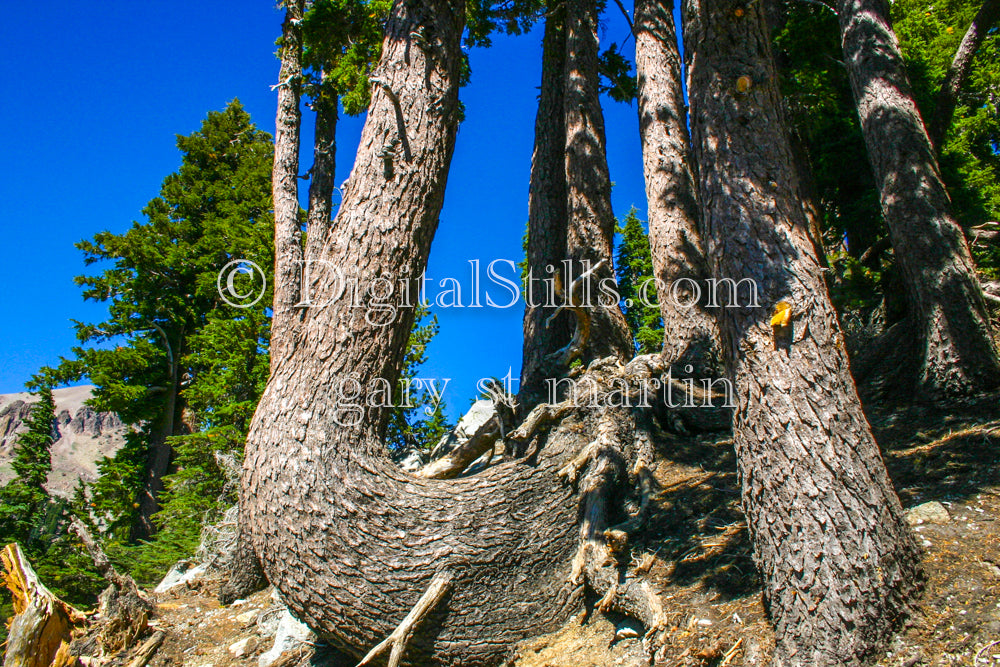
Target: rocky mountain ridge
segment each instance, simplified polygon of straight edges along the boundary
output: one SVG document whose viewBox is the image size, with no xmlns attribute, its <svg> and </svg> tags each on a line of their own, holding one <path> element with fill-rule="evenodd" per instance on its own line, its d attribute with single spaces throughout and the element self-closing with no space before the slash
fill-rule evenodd
<svg viewBox="0 0 1000 667">
<path fill-rule="evenodd" d="M 93 396 L 93 385 L 54 389 L 53 394 L 56 406 L 56 417 L 53 422 L 53 436 L 56 440 L 51 449 L 53 469 L 48 478 L 48 490 L 55 495 L 69 496 L 80 478 L 89 483 L 97 477 L 96 462 L 105 456 L 112 456 L 124 443 L 126 428 L 116 413 L 96 411 L 85 402 Z M 36 397 L 26 392 L 0 395 L 0 484 L 5 483 L 13 477 L 10 465 L 18 438 L 27 430 L 26 421 L 30 415 Z"/>
</svg>

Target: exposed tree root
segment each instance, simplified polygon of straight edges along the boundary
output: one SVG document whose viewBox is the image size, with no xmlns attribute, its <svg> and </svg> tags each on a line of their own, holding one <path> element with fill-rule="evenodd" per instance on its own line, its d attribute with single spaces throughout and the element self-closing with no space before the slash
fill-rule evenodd
<svg viewBox="0 0 1000 667">
<path fill-rule="evenodd" d="M 389 650 L 390 655 L 387 667 L 398 667 L 415 628 L 428 613 L 434 609 L 451 588 L 452 574 L 446 570 L 436 574 L 433 578 L 429 587 L 395 630 L 384 640 L 377 645 L 358 663 L 358 667 L 368 664 L 372 660 Z"/>
</svg>

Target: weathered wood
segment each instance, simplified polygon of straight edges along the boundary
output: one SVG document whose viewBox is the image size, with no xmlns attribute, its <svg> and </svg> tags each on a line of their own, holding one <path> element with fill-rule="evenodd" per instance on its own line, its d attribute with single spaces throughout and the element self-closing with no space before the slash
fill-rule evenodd
<svg viewBox="0 0 1000 667">
<path fill-rule="evenodd" d="M 76 664 L 77 660 L 69 655 L 69 647 L 75 629 L 86 623 L 84 614 L 58 598 L 43 585 L 25 557 L 18 544 L 13 543 L 6 546 L 0 556 L 4 568 L 3 583 L 11 591 L 15 615 L 10 625 L 3 667 L 65 667 Z"/>
<path fill-rule="evenodd" d="M 128 667 L 145 667 L 155 655 L 157 651 L 162 644 L 166 636 L 165 631 L 159 630 L 154 633 L 136 652 L 131 660 L 128 664 Z"/>
<path fill-rule="evenodd" d="M 131 645 L 146 632 L 148 625 L 148 617 L 155 605 L 141 594 L 134 580 L 129 576 L 118 573 L 100 546 L 95 542 L 84 524 L 73 516 L 69 529 L 79 537 L 93 560 L 97 569 L 110 584 L 99 596 L 100 622 L 98 641 L 106 653 L 114 653 Z"/>
</svg>

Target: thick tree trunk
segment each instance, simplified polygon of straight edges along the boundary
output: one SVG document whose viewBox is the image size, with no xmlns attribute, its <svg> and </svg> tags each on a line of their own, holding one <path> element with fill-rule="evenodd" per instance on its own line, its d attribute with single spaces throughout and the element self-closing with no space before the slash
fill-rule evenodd
<svg viewBox="0 0 1000 667">
<path fill-rule="evenodd" d="M 338 116 L 338 100 L 334 94 L 322 91 L 313 104 L 316 115 L 316 121 L 314 137 L 314 161 L 311 171 L 307 220 L 307 245 L 305 255 L 307 259 L 318 257 L 324 243 L 328 241 L 331 224 L 332 201 L 335 183 L 336 135 Z"/>
<path fill-rule="evenodd" d="M 935 112 L 930 125 L 930 137 L 935 151 L 939 154 L 951 123 L 959 94 L 970 72 L 973 59 L 988 32 L 1000 18 L 1000 0 L 985 0 L 981 6 L 965 34 L 942 83 L 937 99 Z"/>
<path fill-rule="evenodd" d="M 908 304 L 916 335 L 915 383 L 919 397 L 928 398 L 944 394 L 958 395 L 991 388 L 1000 383 L 1000 359 L 993 343 L 983 297 L 964 235 L 950 212 L 951 205 L 919 112 L 913 98 L 884 0 L 839 0 L 839 14 L 844 55 L 873 171 L 880 191 L 881 205 L 906 287 Z"/>
<path fill-rule="evenodd" d="M 557 297 L 551 293 L 545 280 L 553 277 L 547 267 L 559 272 L 566 257 L 567 213 L 565 163 L 565 120 L 563 115 L 565 46 L 565 6 L 560 4 L 548 12 L 545 20 L 542 61 L 542 77 L 535 126 L 534 149 L 530 179 L 527 262 L 531 273 L 531 283 L 527 287 L 524 320 L 523 357 L 520 386 L 520 404 L 528 411 L 544 397 L 544 382 L 548 374 L 545 358 L 568 343 L 572 334 L 572 318 L 567 315 L 558 317 L 547 325 L 547 320 L 554 313 Z"/>
<path fill-rule="evenodd" d="M 698 224 L 698 209 L 696 189 L 690 158 L 690 140 L 681 77 L 681 62 L 673 16 L 674 0 L 636 0 L 634 24 L 638 83 L 638 109 L 648 210 L 649 234 L 659 307 L 664 326 L 663 356 L 668 366 L 674 366 L 674 376 L 709 377 L 713 359 L 718 356 L 718 334 L 715 314 L 705 307 L 708 295 L 706 279 L 709 274 Z M 684 371 L 689 363 L 692 371 Z"/>
<path fill-rule="evenodd" d="M 762 3 L 690 0 L 686 8 L 685 38 L 692 57 L 690 87 L 693 144 L 699 172 L 703 224 L 712 273 L 716 278 L 749 279 L 758 285 L 762 308 L 721 308 L 720 328 L 739 403 L 734 420 L 734 435 L 747 522 L 764 582 L 764 598 L 777 634 L 776 665 L 854 665 L 873 655 L 888 637 L 917 585 L 917 552 L 856 393 L 848 367 L 844 341 L 809 237 L 784 123 Z M 792 304 L 791 317 L 786 326 L 769 326 L 772 309 L 779 300 Z"/>
<path fill-rule="evenodd" d="M 547 433 L 536 433 L 529 457 L 497 464 L 473 476 L 449 480 L 423 479 L 405 474 L 390 460 L 383 442 L 392 382 L 396 379 L 414 314 L 409 307 L 387 316 L 367 295 L 360 303 L 337 298 L 344 276 L 328 270 L 313 283 L 313 302 L 327 305 L 307 310 L 301 335 L 286 361 L 274 369 L 251 426 L 243 474 L 243 495 L 253 519 L 247 526 L 268 577 L 292 611 L 332 645 L 356 657 L 382 651 L 403 652 L 405 664 L 480 667 L 498 665 L 521 638 L 559 626 L 578 607 L 585 579 L 603 593 L 618 582 L 619 565 L 605 555 L 600 529 L 608 523 L 617 485 L 640 474 L 651 461 L 632 453 L 651 450 L 634 442 L 628 409 L 573 410 Z M 441 207 L 460 114 L 458 100 L 464 7 L 443 0 L 397 3 L 388 24 L 382 59 L 373 76 L 374 92 L 354 169 L 334 226 L 336 241 L 325 245 L 321 259 L 364 284 L 380 276 L 413 283 L 424 269 Z M 623 582 L 605 606 L 634 614 L 654 628 L 662 622 L 662 610 L 651 587 L 635 580 Z M 608 386 L 622 368 L 614 356 L 592 366 Z"/>
<path fill-rule="evenodd" d="M 280 46 L 281 63 L 277 88 L 278 96 L 272 179 L 272 191 L 275 227 L 275 278 L 272 332 L 281 332 L 280 336 L 272 334 L 270 353 L 272 371 L 285 360 L 295 342 L 295 333 L 300 328 L 302 312 L 295 307 L 299 300 L 299 276 L 302 270 L 303 251 L 298 196 L 298 178 L 301 116 L 300 101 L 302 78 L 302 23 L 305 0 L 285 0 L 286 11 Z"/>
<path fill-rule="evenodd" d="M 246 501 L 241 501 L 237 530 L 237 536 L 233 555 L 230 562 L 226 580 L 220 587 L 218 594 L 218 599 L 221 604 L 226 605 L 232 604 L 236 599 L 243 599 L 254 593 L 267 587 L 268 583 L 263 571 L 260 561 L 253 549 L 249 531 L 249 524 L 253 521 L 253 517 L 248 510 Z"/>
<path fill-rule="evenodd" d="M 572 490 L 560 483 L 555 472 L 570 454 L 543 457 L 537 466 L 512 463 L 495 467 L 474 478 L 445 481 L 410 478 L 391 462 L 381 441 L 388 410 L 372 408 L 353 413 L 340 390 L 355 384 L 369 391 L 381 378 L 394 382 L 413 317 L 412 309 L 402 309 L 384 326 L 374 326 L 346 299 L 332 299 L 327 307 L 306 310 L 303 333 L 287 361 L 276 367 L 258 407 L 248 439 L 242 492 L 252 513 L 251 533 L 266 574 L 295 614 L 334 645 L 358 658 L 391 633 L 440 570 L 454 574 L 449 594 L 417 631 L 406 657 L 410 664 L 432 659 L 443 665 L 494 665 L 516 639 L 560 623 L 570 612 L 574 595 L 566 582 L 577 543 Z M 396 4 L 392 13 L 355 166 L 334 225 L 336 242 L 325 246 L 322 258 L 365 282 L 379 276 L 413 281 L 424 268 L 440 211 L 459 118 L 460 42 L 465 7 L 439 0 Z M 312 300 L 322 303 L 337 293 L 337 276 L 328 271 L 317 278 Z M 387 145 L 397 145 L 392 171 L 384 166 Z"/>
<path fill-rule="evenodd" d="M 617 301 L 604 298 L 598 288 L 601 281 L 610 281 L 610 285 L 616 285 L 613 264 L 613 244 L 616 222 L 611 203 L 611 184 L 606 154 L 604 121 L 599 92 L 599 49 L 597 33 L 597 0 L 566 0 L 566 40 L 564 113 L 566 134 L 565 167 L 567 190 L 567 259 L 571 259 L 575 276 L 604 261 L 588 281 L 592 290 L 583 294 L 591 329 L 601 335 L 591 335 L 583 341 L 580 359 L 585 366 L 594 360 L 614 356 L 624 360 L 631 359 L 635 353 L 631 332 Z M 578 298 L 567 293 L 566 298 Z"/>
</svg>

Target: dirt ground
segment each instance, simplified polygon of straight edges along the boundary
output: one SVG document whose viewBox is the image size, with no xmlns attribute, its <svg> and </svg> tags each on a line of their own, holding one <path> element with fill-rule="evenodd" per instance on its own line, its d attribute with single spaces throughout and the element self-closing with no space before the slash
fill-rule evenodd
<svg viewBox="0 0 1000 667">
<path fill-rule="evenodd" d="M 767 664 L 773 648 L 773 635 L 761 604 L 760 585 L 739 506 L 739 493 L 731 441 L 727 438 L 686 438 L 660 433 L 656 477 L 661 487 L 647 532 L 633 550 L 630 570 L 653 579 L 671 616 L 667 629 L 654 638 L 659 647 L 652 656 L 643 629 L 625 619 L 582 611 L 556 632 L 524 641 L 518 647 L 511 667 L 601 667 L 624 666 L 726 667 Z M 877 664 L 886 667 L 966 665 L 1000 667 L 1000 394 L 942 413 L 926 407 L 869 415 L 905 509 L 936 500 L 946 511 L 913 527 L 924 552 L 925 591 L 899 633 Z M 222 609 L 215 600 L 218 581 L 208 580 L 161 596 L 155 624 L 168 632 L 166 640 L 150 664 L 154 667 L 230 667 L 254 665 L 272 643 L 256 620 L 275 613 L 271 595 L 265 591 L 234 607 Z M 346 663 L 329 656 L 312 661 L 336 667 Z M 230 647 L 246 638 L 244 653 L 238 657 Z"/>
</svg>

